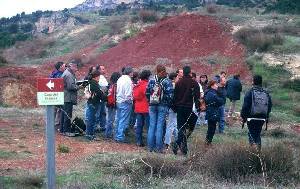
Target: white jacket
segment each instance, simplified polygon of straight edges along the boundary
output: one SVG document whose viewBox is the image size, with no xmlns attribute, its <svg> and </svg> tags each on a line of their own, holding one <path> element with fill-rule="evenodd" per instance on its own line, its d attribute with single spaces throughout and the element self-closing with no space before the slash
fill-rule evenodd
<svg viewBox="0 0 300 189">
<path fill-rule="evenodd" d="M 126 101 L 131 102 L 132 102 L 133 98 L 132 94 L 133 90 L 133 84 L 131 79 L 130 76 L 126 75 L 123 75 L 118 79 L 117 84 L 116 99 L 117 103 L 122 103 Z"/>
</svg>

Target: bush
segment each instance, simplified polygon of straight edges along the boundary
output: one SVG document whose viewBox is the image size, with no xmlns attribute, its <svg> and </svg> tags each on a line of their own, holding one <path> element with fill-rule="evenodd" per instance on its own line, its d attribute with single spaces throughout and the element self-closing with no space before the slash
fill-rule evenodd
<svg viewBox="0 0 300 189">
<path fill-rule="evenodd" d="M 289 89 L 296 90 L 294 91 L 300 92 L 300 79 L 296 79 L 292 80 L 288 80 L 284 82 L 283 81 L 282 87 Z"/>
<path fill-rule="evenodd" d="M 122 31 L 121 30 L 125 25 L 125 21 L 123 19 L 117 18 L 111 18 L 109 21 L 109 25 L 111 29 L 111 32 L 108 34 L 113 35 L 118 34 Z"/>
<path fill-rule="evenodd" d="M 206 7 L 206 11 L 211 14 L 213 14 L 217 13 L 217 7 L 214 5 L 209 5 Z"/>
<path fill-rule="evenodd" d="M 58 152 L 61 153 L 69 153 L 70 152 L 70 148 L 67 146 L 63 144 L 59 144 L 58 147 Z"/>
<path fill-rule="evenodd" d="M 235 33 L 235 37 L 243 44 L 252 51 L 258 50 L 259 51 L 265 51 L 270 50 L 273 45 L 281 45 L 283 42 L 284 38 L 279 33 L 271 34 L 267 34 L 260 30 L 253 28 L 243 28 Z"/>
<path fill-rule="evenodd" d="M 231 182 L 253 182 L 253 178 L 261 178 L 267 181 L 284 184 L 288 184 L 292 180 L 297 181 L 299 178 L 297 174 L 298 172 L 296 162 L 300 160 L 298 156 L 296 160 L 292 150 L 292 149 L 287 146 L 280 144 L 276 144 L 263 148 L 260 152 L 253 148 L 248 147 L 248 145 L 243 146 L 241 145 L 233 144 L 219 145 L 215 147 L 206 149 L 204 144 L 202 142 L 198 143 L 195 143 L 199 152 L 192 149 L 191 157 L 189 160 L 189 164 L 193 171 L 199 172 L 210 175 L 218 179 L 222 180 L 224 179 Z M 265 178 L 262 178 L 262 174 L 264 174 Z"/>
<path fill-rule="evenodd" d="M 295 116 L 300 116 L 300 105 L 296 105 L 293 109 L 293 112 Z"/>
<path fill-rule="evenodd" d="M 140 20 L 145 23 L 150 22 L 155 22 L 159 19 L 157 13 L 154 11 L 145 10 L 141 10 L 139 13 Z"/>
</svg>

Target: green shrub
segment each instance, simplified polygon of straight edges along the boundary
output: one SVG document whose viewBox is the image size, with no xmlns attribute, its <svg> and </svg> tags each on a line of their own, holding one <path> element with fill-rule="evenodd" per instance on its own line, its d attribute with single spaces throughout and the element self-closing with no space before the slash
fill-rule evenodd
<svg viewBox="0 0 300 189">
<path fill-rule="evenodd" d="M 217 7 L 214 5 L 210 5 L 206 6 L 206 11 L 211 14 L 213 14 L 217 13 Z"/>
<path fill-rule="evenodd" d="M 283 81 L 282 87 L 284 88 L 291 89 L 295 91 L 300 92 L 300 79 L 296 79 L 292 80 L 288 80 L 284 82 Z"/>
<path fill-rule="evenodd" d="M 145 10 L 141 10 L 139 13 L 140 20 L 145 23 L 150 22 L 156 22 L 159 18 L 156 12 L 155 11 Z"/>
<path fill-rule="evenodd" d="M 300 116 L 300 105 L 296 105 L 293 109 L 293 112 L 295 116 Z"/>
<path fill-rule="evenodd" d="M 70 152 L 70 148 L 67 146 L 63 144 L 59 144 L 58 147 L 58 152 L 61 153 L 69 153 Z"/>
</svg>

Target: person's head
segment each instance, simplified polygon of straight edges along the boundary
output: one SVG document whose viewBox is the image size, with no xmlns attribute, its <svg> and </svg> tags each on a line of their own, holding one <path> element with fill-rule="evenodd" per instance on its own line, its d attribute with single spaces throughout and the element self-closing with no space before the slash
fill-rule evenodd
<svg viewBox="0 0 300 189">
<path fill-rule="evenodd" d="M 98 81 L 99 81 L 100 74 L 101 74 L 99 70 L 93 69 L 95 70 L 92 70 L 91 74 L 90 72 L 90 79 L 92 79 Z"/>
<path fill-rule="evenodd" d="M 117 81 L 121 76 L 122 75 L 118 72 L 113 72 L 110 78 L 110 82 L 113 84 L 117 83 Z"/>
<path fill-rule="evenodd" d="M 197 77 L 196 73 L 192 72 L 191 75 L 193 80 L 194 78 L 195 82 Z"/>
<path fill-rule="evenodd" d="M 140 74 L 140 76 L 139 76 L 141 80 L 149 80 L 150 74 L 151 76 L 151 71 L 149 70 L 143 70 Z"/>
<path fill-rule="evenodd" d="M 177 73 L 173 72 L 169 74 L 169 79 L 173 81 L 175 81 L 176 77 L 177 77 Z"/>
<path fill-rule="evenodd" d="M 200 78 L 200 82 L 203 83 L 207 83 L 208 82 L 207 75 L 201 75 Z"/>
<path fill-rule="evenodd" d="M 222 86 L 222 87 L 226 85 L 226 78 L 225 77 L 221 77 L 220 80 L 220 86 Z"/>
<path fill-rule="evenodd" d="M 55 69 L 59 71 L 64 71 L 65 67 L 65 64 L 62 62 L 57 62 L 55 65 Z"/>
<path fill-rule="evenodd" d="M 235 79 L 239 79 L 241 77 L 239 76 L 241 75 L 237 74 L 232 77 Z"/>
<path fill-rule="evenodd" d="M 125 67 L 122 73 L 124 75 L 129 75 L 131 78 L 133 75 L 133 71 L 132 67 Z"/>
<path fill-rule="evenodd" d="M 189 66 L 184 66 L 183 69 L 183 75 L 185 76 L 189 76 L 191 73 L 191 67 Z"/>
<path fill-rule="evenodd" d="M 208 82 L 208 88 L 211 88 L 217 90 L 218 89 L 218 85 L 217 81 L 213 80 L 212 80 Z"/>
<path fill-rule="evenodd" d="M 262 86 L 262 76 L 260 75 L 254 75 L 253 78 L 253 85 L 260 86 Z"/>
<path fill-rule="evenodd" d="M 183 76 L 183 69 L 179 69 L 175 72 L 177 73 L 177 76 L 180 80 Z"/>
<path fill-rule="evenodd" d="M 138 81 L 139 77 L 139 73 L 135 71 L 134 71 L 132 75 L 132 80 L 134 81 Z"/>
<path fill-rule="evenodd" d="M 69 68 L 74 72 L 78 71 L 78 63 L 74 60 L 72 60 L 68 65 Z"/>
<path fill-rule="evenodd" d="M 99 66 L 99 70 L 101 74 L 101 75 L 105 75 L 106 74 L 106 70 L 104 66 L 102 65 Z"/>
<path fill-rule="evenodd" d="M 156 73 L 158 76 L 159 77 L 166 77 L 167 76 L 166 67 L 162 65 L 157 65 L 156 69 Z"/>
<path fill-rule="evenodd" d="M 224 77 L 225 78 L 227 74 L 225 71 L 221 71 L 220 73 L 220 77 Z"/>
</svg>

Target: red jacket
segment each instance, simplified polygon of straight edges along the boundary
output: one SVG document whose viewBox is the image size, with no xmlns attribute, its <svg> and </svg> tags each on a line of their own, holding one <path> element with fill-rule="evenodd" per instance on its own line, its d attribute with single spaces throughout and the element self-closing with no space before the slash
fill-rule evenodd
<svg viewBox="0 0 300 189">
<path fill-rule="evenodd" d="M 134 87 L 133 92 L 134 106 L 135 113 L 148 113 L 149 111 L 149 105 L 146 96 L 146 88 L 148 84 L 148 81 L 144 80 L 140 80 L 136 86 Z"/>
</svg>

